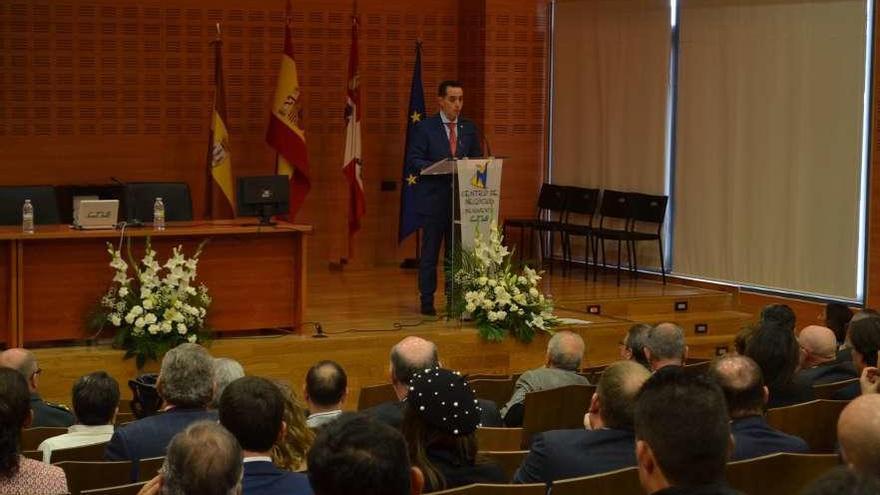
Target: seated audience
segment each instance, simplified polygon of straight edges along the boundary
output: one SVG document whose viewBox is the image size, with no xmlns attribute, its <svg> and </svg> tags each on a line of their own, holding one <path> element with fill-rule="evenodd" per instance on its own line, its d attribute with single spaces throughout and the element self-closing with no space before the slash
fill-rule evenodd
<svg viewBox="0 0 880 495">
<path fill-rule="evenodd" d="M 880 480 L 875 476 L 855 472 L 843 466 L 839 466 L 827 472 L 809 485 L 801 492 L 801 495 L 877 495 L 880 491 Z"/>
<path fill-rule="evenodd" d="M 861 376 L 864 370 L 869 367 L 878 367 L 878 351 L 880 351 L 880 317 L 872 316 L 858 318 L 858 315 L 853 318 L 849 326 L 849 342 L 851 350 L 852 362 L 859 376 Z M 860 383 L 854 383 L 834 393 L 833 399 L 840 400 L 852 400 L 860 394 Z"/>
<path fill-rule="evenodd" d="M 796 378 L 813 385 L 831 383 L 854 378 L 858 376 L 851 362 L 841 363 L 837 361 L 838 346 L 834 332 L 826 327 L 811 325 L 802 329 L 797 338 L 800 346 L 800 369 L 797 373 Z"/>
<path fill-rule="evenodd" d="M 768 408 L 777 408 L 811 401 L 815 398 L 812 385 L 796 375 L 800 357 L 800 349 L 794 333 L 785 326 L 769 321 L 765 321 L 756 327 L 749 338 L 746 347 L 746 355 L 754 360 L 761 369 L 763 379 L 769 390 Z"/>
<path fill-rule="evenodd" d="M 731 428 L 735 447 L 731 460 L 743 460 L 780 452 L 797 453 L 804 453 L 810 450 L 804 439 L 786 434 L 771 427 L 764 418 L 765 408 L 769 392 L 763 381 L 760 368 L 753 360 L 745 356 L 726 355 L 713 362 L 710 369 L 711 375 L 724 392 L 731 422 Z"/>
<path fill-rule="evenodd" d="M 630 327 L 621 345 L 620 352 L 620 357 L 625 360 L 632 360 L 648 368 L 650 366 L 645 355 L 644 348 L 648 333 L 652 327 L 649 324 L 639 323 Z"/>
<path fill-rule="evenodd" d="M 318 363 L 311 367 L 307 373 L 305 387 L 305 400 L 308 406 L 309 414 L 307 421 L 309 427 L 316 428 L 334 420 L 342 413 L 342 406 L 347 397 L 347 376 L 344 370 L 337 362 L 326 360 Z"/>
<path fill-rule="evenodd" d="M 648 332 L 645 343 L 645 354 L 648 361 L 650 370 L 655 371 L 667 366 L 683 366 L 687 357 L 687 347 L 685 343 L 683 328 L 673 323 L 665 322 L 652 327 Z"/>
<path fill-rule="evenodd" d="M 213 358 L 201 345 L 185 343 L 168 351 L 163 358 L 158 380 L 157 389 L 165 404 L 162 413 L 129 423 L 116 431 L 108 444 L 104 457 L 109 460 L 135 460 L 165 455 L 166 448 L 173 437 L 194 422 L 201 420 L 216 420 L 216 412 L 208 411 L 207 407 L 213 398 Z"/>
<path fill-rule="evenodd" d="M 312 494 L 307 478 L 304 474 L 282 471 L 273 465 L 270 452 L 274 444 L 284 436 L 286 427 L 283 420 L 284 410 L 284 400 L 279 389 L 273 382 L 261 377 L 250 376 L 241 378 L 229 384 L 221 397 L 218 411 L 220 423 L 235 437 L 242 449 L 244 468 L 242 484 L 244 495 L 299 494 Z"/>
<path fill-rule="evenodd" d="M 608 366 L 600 378 L 596 392 L 593 396 L 585 424 L 588 429 L 550 431 L 537 434 L 533 438 L 529 453 L 514 477 L 514 483 L 550 483 L 557 480 L 602 473 L 636 465 L 635 452 L 635 440 L 633 432 L 633 415 L 635 399 L 642 385 L 650 376 L 650 372 L 643 366 L 633 361 L 621 361 Z"/>
<path fill-rule="evenodd" d="M 768 323 L 776 326 L 789 332 L 794 333 L 796 326 L 796 316 L 794 312 L 788 305 L 782 304 L 771 304 L 764 307 L 761 312 L 759 323 L 761 324 Z"/>
<path fill-rule="evenodd" d="M 841 455 L 848 466 L 858 472 L 875 476 L 880 476 L 880 395 L 872 394 L 856 398 L 843 409 L 837 424 L 838 439 Z"/>
<path fill-rule="evenodd" d="M 12 495 L 51 494 L 63 494 L 68 492 L 65 474 L 61 468 L 27 458 L 19 454 L 21 430 L 30 426 L 33 415 L 30 405 L 30 391 L 25 378 L 16 370 L 0 366 L 0 493 Z"/>
<path fill-rule="evenodd" d="M 418 495 L 422 493 L 423 477 L 419 469 L 411 466 L 404 438 L 398 430 L 365 415 L 346 414 L 323 427 L 308 455 L 309 479 L 315 495 Z"/>
<path fill-rule="evenodd" d="M 33 411 L 33 420 L 30 427 L 68 427 L 74 424 L 75 418 L 66 406 L 43 401 L 38 393 L 39 381 L 42 371 L 35 357 L 30 351 L 20 348 L 11 348 L 0 353 L 0 365 L 17 370 L 26 380 L 30 393 L 30 406 Z"/>
<path fill-rule="evenodd" d="M 841 303 L 831 302 L 826 305 L 823 315 L 823 319 L 827 327 L 833 331 L 838 346 L 842 346 L 846 340 L 847 327 L 853 316 L 852 310 L 846 305 Z"/>
<path fill-rule="evenodd" d="M 507 483 L 509 479 L 497 464 L 479 455 L 476 432 L 480 419 L 479 406 L 473 391 L 467 382 L 459 373 L 440 368 L 432 368 L 415 373 L 412 378 L 401 430 L 407 442 L 411 462 L 424 474 L 424 493 L 477 483 Z"/>
<path fill-rule="evenodd" d="M 235 438 L 223 427 L 213 421 L 198 421 L 190 425 L 171 439 L 162 469 L 159 474 L 147 483 L 137 495 L 186 495 L 190 494 L 209 495 L 237 495 L 241 493 L 242 470 L 242 450 Z"/>
<path fill-rule="evenodd" d="M 272 450 L 272 459 L 276 466 L 289 471 L 306 471 L 306 456 L 315 438 L 315 432 L 307 426 L 305 407 L 292 388 L 281 382 L 276 381 L 275 383 L 282 395 L 284 402 L 284 410 L 285 434 L 274 446 Z"/>
<path fill-rule="evenodd" d="M 522 426 L 524 414 L 524 400 L 527 393 L 557 388 L 570 385 L 589 385 L 587 378 L 578 374 L 583 358 L 585 350 L 584 340 L 577 334 L 569 331 L 559 331 L 549 339 L 544 366 L 524 372 L 516 382 L 512 396 L 501 411 L 505 425 L 514 427 Z"/>
<path fill-rule="evenodd" d="M 390 374 L 392 385 L 398 400 L 386 402 L 370 408 L 363 412 L 395 428 L 399 428 L 403 418 L 404 403 L 410 388 L 410 380 L 413 374 L 424 369 L 440 366 L 436 345 L 429 341 L 419 337 L 408 336 L 395 345 L 392 349 L 390 355 Z M 493 401 L 478 399 L 481 410 L 481 426 L 494 427 L 503 426 L 496 404 Z"/>
<path fill-rule="evenodd" d="M 63 449 L 108 442 L 114 433 L 114 420 L 117 413 L 120 393 L 118 384 L 116 380 L 103 371 L 99 371 L 81 377 L 74 383 L 72 391 L 72 401 L 77 423 L 68 428 L 68 433 L 50 438 L 43 441 L 38 448 L 43 454 L 43 462 L 51 463 L 51 455 L 53 450 Z"/>
<path fill-rule="evenodd" d="M 213 362 L 214 384 L 214 394 L 210 408 L 216 409 L 219 405 L 219 400 L 226 386 L 237 379 L 245 376 L 244 370 L 241 364 L 236 360 L 229 358 L 214 358 Z"/>
<path fill-rule="evenodd" d="M 703 375 L 693 375 L 680 368 L 673 368 L 653 375 L 643 386 L 636 400 L 634 416 L 637 461 L 640 481 L 646 493 L 659 495 L 682 494 L 728 495 L 739 493 L 726 485 L 725 471 L 731 445 L 730 430 L 724 395 L 719 386 Z"/>
</svg>

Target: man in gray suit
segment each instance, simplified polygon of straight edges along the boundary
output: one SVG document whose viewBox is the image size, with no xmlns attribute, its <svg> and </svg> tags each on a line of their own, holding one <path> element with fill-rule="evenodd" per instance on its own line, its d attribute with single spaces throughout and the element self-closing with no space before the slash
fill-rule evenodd
<svg viewBox="0 0 880 495">
<path fill-rule="evenodd" d="M 505 424 L 510 427 L 521 426 L 524 414 L 524 400 L 527 393 L 557 388 L 569 385 L 590 385 L 589 381 L 584 377 L 578 374 L 585 350 L 584 340 L 578 334 L 568 331 L 560 331 L 553 335 L 548 344 L 546 356 L 546 363 L 543 367 L 523 373 L 517 381 L 511 398 L 501 411 Z"/>
</svg>

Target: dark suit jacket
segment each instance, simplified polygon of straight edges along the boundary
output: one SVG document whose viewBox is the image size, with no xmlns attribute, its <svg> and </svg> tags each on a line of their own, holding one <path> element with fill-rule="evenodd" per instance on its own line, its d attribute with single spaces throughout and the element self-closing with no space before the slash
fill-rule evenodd
<svg viewBox="0 0 880 495">
<path fill-rule="evenodd" d="M 447 450 L 428 449 L 426 453 L 429 460 L 445 478 L 445 486 L 443 490 L 478 483 L 489 483 L 504 484 L 510 482 L 503 470 L 493 461 L 479 462 L 474 465 L 465 464 L 456 456 Z M 425 482 L 424 493 L 440 490 L 440 486 L 432 486 L 426 476 Z"/>
<path fill-rule="evenodd" d="M 753 458 L 776 453 L 807 453 L 809 448 L 805 441 L 798 437 L 786 434 L 771 427 L 762 416 L 751 416 L 731 421 L 731 432 L 735 441 L 735 448 L 731 460 L 735 461 Z"/>
<path fill-rule="evenodd" d="M 856 378 L 858 375 L 852 362 L 844 362 L 840 363 L 830 363 L 799 371 L 795 377 L 812 385 L 825 384 Z"/>
<path fill-rule="evenodd" d="M 651 495 L 743 495 L 742 493 L 730 487 L 726 483 L 720 482 L 719 483 L 704 485 L 687 487 L 681 486 L 674 486 L 655 492 Z"/>
<path fill-rule="evenodd" d="M 841 389 L 837 390 L 832 396 L 832 400 L 846 400 L 850 401 L 853 400 L 861 395 L 861 387 L 859 382 L 855 382 Z"/>
<path fill-rule="evenodd" d="M 173 436 L 182 431 L 192 423 L 202 420 L 217 421 L 217 411 L 208 411 L 204 409 L 189 409 L 175 408 L 166 412 L 144 418 L 136 421 L 116 430 L 108 444 L 105 451 L 105 460 L 135 460 L 166 455 L 166 449 Z"/>
<path fill-rule="evenodd" d="M 34 415 L 31 427 L 68 427 L 74 424 L 75 418 L 71 412 L 62 406 L 47 403 L 36 393 L 32 393 L 30 397 L 30 405 Z"/>
<path fill-rule="evenodd" d="M 362 412 L 394 428 L 400 428 L 403 418 L 404 413 L 405 401 L 388 401 L 367 409 Z M 500 414 L 497 405 L 492 401 L 481 399 L 477 399 L 482 410 L 481 415 L 481 425 L 488 427 L 499 427 L 503 426 Z"/>
<path fill-rule="evenodd" d="M 442 159 L 452 157 L 449 141 L 439 112 L 423 121 L 415 127 L 406 151 L 406 161 L 408 166 L 419 171 Z M 422 215 L 447 215 L 451 207 L 451 175 L 444 176 L 420 176 L 417 190 L 416 211 Z M 479 134 L 476 127 L 471 121 L 458 117 L 458 137 L 456 154 L 457 158 L 482 156 Z"/>
<path fill-rule="evenodd" d="M 795 376 L 792 381 L 785 385 L 769 387 L 769 398 L 767 408 L 778 408 L 808 402 L 815 399 L 815 395 L 811 383 L 804 381 L 801 377 Z"/>
<path fill-rule="evenodd" d="M 245 462 L 243 466 L 242 495 L 273 495 L 277 494 L 294 495 L 312 495 L 313 491 L 310 486 L 307 475 L 303 474 L 280 470 L 270 462 L 261 461 Z"/>
<path fill-rule="evenodd" d="M 603 473 L 623 468 L 636 466 L 634 432 L 615 429 L 587 430 L 557 430 L 541 433 L 534 436 L 529 453 L 514 476 L 514 483 L 534 483 L 541 482 L 550 483 L 557 480 Z"/>
</svg>

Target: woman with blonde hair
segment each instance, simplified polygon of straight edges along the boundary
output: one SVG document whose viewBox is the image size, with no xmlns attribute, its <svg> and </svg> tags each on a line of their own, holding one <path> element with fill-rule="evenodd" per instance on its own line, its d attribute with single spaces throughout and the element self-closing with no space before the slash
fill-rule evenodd
<svg viewBox="0 0 880 495">
<path fill-rule="evenodd" d="M 275 381 L 284 396 L 285 408 L 283 419 L 286 425 L 286 431 L 282 440 L 276 443 L 272 450 L 273 463 L 279 468 L 294 471 L 305 471 L 307 454 L 315 439 L 315 433 L 307 426 L 304 403 L 298 397 L 291 387 L 281 382 Z"/>
</svg>

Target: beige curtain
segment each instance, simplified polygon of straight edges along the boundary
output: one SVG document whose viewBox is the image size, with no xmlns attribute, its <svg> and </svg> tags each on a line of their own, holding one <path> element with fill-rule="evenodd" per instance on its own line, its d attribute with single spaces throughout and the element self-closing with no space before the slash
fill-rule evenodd
<svg viewBox="0 0 880 495">
<path fill-rule="evenodd" d="M 551 156 L 552 182 L 558 184 L 663 194 L 665 177 L 665 139 L 670 39 L 670 16 L 668 0 L 558 0 L 556 4 L 554 20 L 553 100 Z M 657 265 L 656 246 L 647 246 L 639 258 L 640 266 Z M 575 254 L 584 252 L 581 247 L 574 247 Z"/>
<path fill-rule="evenodd" d="M 680 63 L 677 114 L 674 257 L 676 274 L 849 299 L 856 299 L 860 172 L 862 140 L 866 7 L 864 0 L 761 1 L 729 0 L 684 0 L 680 18 Z"/>
</svg>

